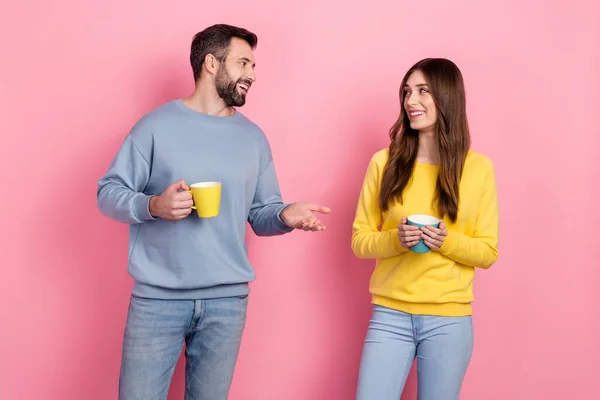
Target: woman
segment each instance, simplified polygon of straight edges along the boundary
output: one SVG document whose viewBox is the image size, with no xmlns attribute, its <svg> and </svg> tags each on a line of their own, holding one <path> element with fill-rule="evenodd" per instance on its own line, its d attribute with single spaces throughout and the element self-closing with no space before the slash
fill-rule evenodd
<svg viewBox="0 0 600 400">
<path fill-rule="evenodd" d="M 378 152 L 371 159 L 362 188 L 353 225 L 352 248 L 357 257 L 377 259 L 370 286 L 374 306 L 372 319 L 366 336 L 360 368 L 357 396 L 358 400 L 399 400 L 413 361 L 417 357 L 418 400 L 458 400 L 464 376 L 471 357 L 473 342 L 472 312 L 474 267 L 489 268 L 498 258 L 498 204 L 494 170 L 491 161 L 482 155 L 470 150 L 470 137 L 467 120 L 464 84 L 460 70 L 450 60 L 429 58 L 418 62 L 406 73 L 400 88 L 401 113 L 390 131 L 391 141 L 389 148 Z M 425 214 L 440 220 L 439 227 L 409 225 L 407 217 L 415 214 Z M 421 240 L 429 252 L 421 253 L 414 251 Z"/>
</svg>

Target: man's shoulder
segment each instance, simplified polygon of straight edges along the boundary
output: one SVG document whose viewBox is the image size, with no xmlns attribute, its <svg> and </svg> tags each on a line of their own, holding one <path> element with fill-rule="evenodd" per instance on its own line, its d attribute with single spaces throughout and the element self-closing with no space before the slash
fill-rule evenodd
<svg viewBox="0 0 600 400">
<path fill-rule="evenodd" d="M 138 123 L 143 124 L 151 124 L 156 123 L 167 120 L 171 121 L 175 118 L 180 120 L 182 115 L 180 109 L 177 105 L 177 102 L 174 100 L 160 105 L 149 111 L 145 114 L 139 119 Z"/>
<path fill-rule="evenodd" d="M 181 115 L 175 102 L 176 101 L 170 101 L 152 109 L 140 117 L 131 130 L 131 135 L 135 137 L 140 136 L 152 135 L 152 133 L 159 129 L 161 125 L 178 123 L 176 122 L 181 119 Z"/>
<path fill-rule="evenodd" d="M 236 109 L 236 113 L 238 113 L 238 118 L 239 124 L 243 126 L 244 131 L 244 135 L 249 135 L 255 139 L 259 147 L 263 150 L 270 151 L 270 144 L 267 136 L 262 129 L 258 124 L 254 122 Z"/>
<path fill-rule="evenodd" d="M 266 134 L 265 136 L 264 132 L 260 126 L 245 115 L 238 110 L 236 108 L 236 111 L 235 111 L 238 115 L 238 120 L 240 124 L 244 126 L 247 130 L 253 134 L 266 139 Z"/>
</svg>

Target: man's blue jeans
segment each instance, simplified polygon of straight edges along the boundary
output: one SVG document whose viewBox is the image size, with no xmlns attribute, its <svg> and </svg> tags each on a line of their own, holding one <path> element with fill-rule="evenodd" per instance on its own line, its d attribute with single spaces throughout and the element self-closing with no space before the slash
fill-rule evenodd
<svg viewBox="0 0 600 400">
<path fill-rule="evenodd" d="M 176 364 L 185 345 L 186 366 L 185 375 L 185 400 L 226 400 L 231 383 L 246 319 L 247 296 L 197 300 L 168 300 L 148 299 L 131 296 L 124 338 L 119 386 L 119 400 L 166 400 Z"/>
</svg>

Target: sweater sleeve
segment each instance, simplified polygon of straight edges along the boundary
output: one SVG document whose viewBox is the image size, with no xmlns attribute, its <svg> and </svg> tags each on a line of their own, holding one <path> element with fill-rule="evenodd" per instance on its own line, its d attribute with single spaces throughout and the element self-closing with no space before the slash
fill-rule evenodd
<svg viewBox="0 0 600 400">
<path fill-rule="evenodd" d="M 97 199 L 98 207 L 102 214 L 112 219 L 129 224 L 137 224 L 154 219 L 149 211 L 149 201 L 152 196 L 142 193 L 150 177 L 150 164 L 136 146 L 131 136 L 128 135 L 109 167 L 107 172 L 99 181 L 97 192 Z"/>
<path fill-rule="evenodd" d="M 377 154 L 371 160 L 368 166 L 359 197 L 358 203 L 352 228 L 352 249 L 355 255 L 359 258 L 366 258 L 383 259 L 393 257 L 409 250 L 403 248 L 397 235 L 398 229 L 387 230 L 382 232 L 380 228 L 382 221 L 382 213 L 379 205 L 380 183 L 380 177 L 383 172 L 384 165 L 380 165 L 377 161 Z"/>
<path fill-rule="evenodd" d="M 252 229 L 257 236 L 276 236 L 291 232 L 293 228 L 288 227 L 282 220 L 280 216 L 282 212 L 288 205 L 283 203 L 279 185 L 276 175 L 271 149 L 267 139 L 263 138 L 261 144 L 261 170 L 258 178 L 257 185 L 248 217 L 248 221 Z"/>
<path fill-rule="evenodd" d="M 495 175 L 493 167 L 491 167 L 483 186 L 473 234 L 469 236 L 453 231 L 448 231 L 448 235 L 440 249 L 440 253 L 461 264 L 485 269 L 491 267 L 498 258 L 499 218 L 499 213 L 496 182 Z"/>
</svg>

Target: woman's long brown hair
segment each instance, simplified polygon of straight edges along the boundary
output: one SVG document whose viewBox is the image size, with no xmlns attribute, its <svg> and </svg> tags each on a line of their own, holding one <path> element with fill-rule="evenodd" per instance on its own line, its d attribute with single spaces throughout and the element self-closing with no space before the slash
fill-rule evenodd
<svg viewBox="0 0 600 400">
<path fill-rule="evenodd" d="M 459 202 L 459 186 L 466 157 L 470 148 L 470 136 L 466 112 L 466 102 L 464 85 L 461 72 L 453 62 L 442 58 L 427 58 L 416 63 L 404 76 L 400 89 L 401 112 L 397 120 L 390 130 L 391 143 L 389 147 L 389 159 L 384 170 L 379 202 L 381 210 L 386 212 L 393 201 L 403 201 L 402 195 L 411 178 L 417 156 L 419 141 L 419 132 L 410 128 L 407 112 L 404 106 L 404 87 L 410 75 L 419 69 L 424 75 L 437 110 L 436 136 L 440 159 L 440 166 L 434 201 L 434 205 L 442 218 L 447 215 L 452 222 L 456 222 Z"/>
</svg>

